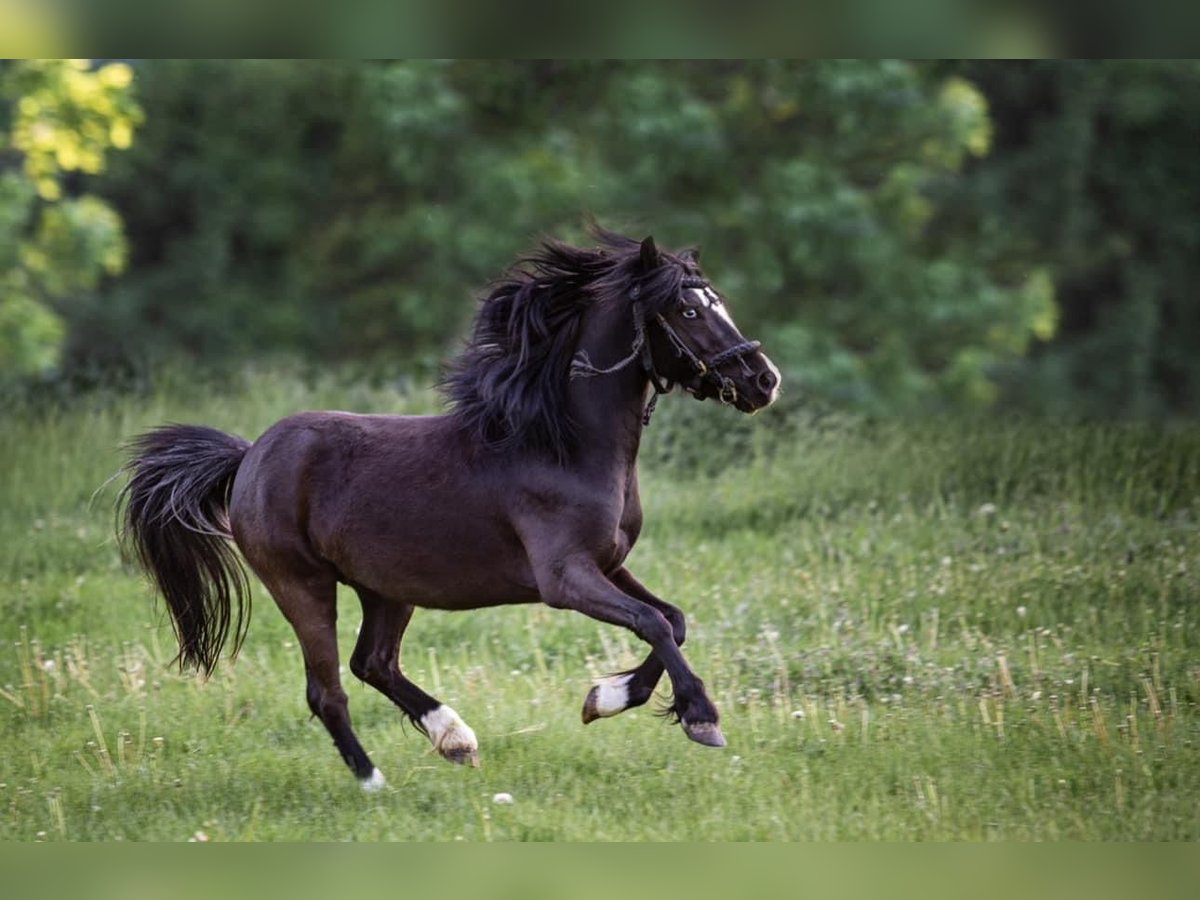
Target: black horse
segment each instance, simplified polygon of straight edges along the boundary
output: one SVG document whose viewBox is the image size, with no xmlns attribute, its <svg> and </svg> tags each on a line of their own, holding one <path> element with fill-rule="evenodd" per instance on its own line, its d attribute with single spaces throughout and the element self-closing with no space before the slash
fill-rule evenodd
<svg viewBox="0 0 1200 900">
<path fill-rule="evenodd" d="M 641 433 L 658 396 L 677 385 L 700 399 L 713 398 L 749 414 L 774 402 L 780 375 L 758 345 L 740 335 L 721 297 L 698 270 L 696 252 L 661 253 L 650 237 L 640 242 L 596 228 L 594 250 L 547 241 L 512 269 L 482 302 L 470 341 L 443 383 L 453 409 L 442 416 L 359 415 L 340 412 L 302 412 L 279 421 L 254 443 L 203 426 L 164 426 L 134 439 L 123 495 L 123 534 L 167 601 L 180 646 L 179 664 L 211 672 L 232 628 L 235 653 L 245 635 L 248 581 L 230 537 L 297 633 L 306 666 L 308 704 L 366 790 L 384 783 L 353 731 L 340 678 L 336 628 L 336 583 L 350 584 L 361 600 L 363 620 L 349 669 L 395 702 L 447 760 L 477 764 L 477 737 L 459 715 L 407 679 L 399 667 L 399 643 L 416 607 L 458 610 L 537 601 L 629 629 L 653 649 L 639 667 L 601 679 L 585 697 L 584 723 L 646 703 L 665 669 L 673 685 L 672 712 L 692 741 L 723 747 L 717 711 L 679 649 L 686 634 L 682 611 L 645 588 L 622 564 L 642 529 L 636 463 Z"/>
</svg>

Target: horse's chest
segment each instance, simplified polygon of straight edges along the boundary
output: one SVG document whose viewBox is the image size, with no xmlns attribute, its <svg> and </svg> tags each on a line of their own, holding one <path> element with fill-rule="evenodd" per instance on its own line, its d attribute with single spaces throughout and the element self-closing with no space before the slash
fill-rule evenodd
<svg viewBox="0 0 1200 900">
<path fill-rule="evenodd" d="M 628 542 L 630 546 L 638 539 L 643 523 L 643 516 L 640 503 L 635 496 L 632 503 L 627 502 L 619 522 L 619 532 Z"/>
<path fill-rule="evenodd" d="M 621 513 L 616 531 L 615 540 L 613 566 L 620 566 L 637 540 L 643 524 L 643 516 L 637 489 L 636 481 L 631 481 L 627 488 Z"/>
</svg>

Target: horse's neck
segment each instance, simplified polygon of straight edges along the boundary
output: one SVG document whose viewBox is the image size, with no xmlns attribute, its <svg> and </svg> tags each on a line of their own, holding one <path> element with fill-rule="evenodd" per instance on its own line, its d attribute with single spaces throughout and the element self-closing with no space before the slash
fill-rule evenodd
<svg viewBox="0 0 1200 900">
<path fill-rule="evenodd" d="M 635 464 L 643 426 L 643 414 L 647 398 L 648 379 L 638 358 L 630 364 L 610 373 L 572 379 L 568 388 L 569 409 L 577 428 L 579 460 L 585 464 L 603 467 L 631 468 Z M 634 336 L 632 318 L 628 312 L 617 312 L 584 324 L 578 346 L 596 366 L 606 367 L 627 356 L 633 348 Z"/>
</svg>

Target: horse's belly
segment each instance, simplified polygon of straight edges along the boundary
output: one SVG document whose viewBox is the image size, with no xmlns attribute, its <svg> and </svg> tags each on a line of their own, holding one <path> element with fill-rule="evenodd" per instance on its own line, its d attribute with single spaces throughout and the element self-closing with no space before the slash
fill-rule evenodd
<svg viewBox="0 0 1200 900">
<path fill-rule="evenodd" d="M 381 595 L 400 602 L 407 602 L 419 607 L 450 610 L 460 610 L 539 601 L 540 597 L 530 574 L 527 581 L 517 573 L 497 572 L 495 567 L 477 566 L 468 560 L 462 560 L 458 566 L 434 565 L 405 567 L 390 571 L 370 572 L 363 581 L 352 577 L 351 582 L 363 584 Z"/>
<path fill-rule="evenodd" d="M 384 529 L 355 541 L 345 541 L 328 555 L 345 582 L 364 586 L 388 598 L 428 608 L 463 609 L 536 601 L 540 598 L 523 546 L 490 528 L 468 528 L 469 520 L 449 529 L 422 523 L 411 527 Z"/>
</svg>

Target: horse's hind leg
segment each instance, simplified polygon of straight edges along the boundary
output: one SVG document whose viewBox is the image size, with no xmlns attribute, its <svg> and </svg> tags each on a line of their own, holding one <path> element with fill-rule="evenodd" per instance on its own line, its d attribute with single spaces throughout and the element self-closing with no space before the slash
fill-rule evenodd
<svg viewBox="0 0 1200 900">
<path fill-rule="evenodd" d="M 399 644 L 414 611 L 411 604 L 392 602 L 365 588 L 357 587 L 363 610 L 363 622 L 350 664 L 351 671 L 359 678 L 391 699 L 431 741 L 438 752 L 450 762 L 478 765 L 478 744 L 474 732 L 453 709 L 428 694 L 404 676 L 399 667 Z"/>
<path fill-rule="evenodd" d="M 642 705 L 649 700 L 664 671 L 664 666 L 656 654 L 652 653 L 636 668 L 602 677 L 589 691 L 582 710 L 582 720 L 586 724 L 598 718 L 614 716 L 627 709 Z M 686 634 L 686 621 L 681 610 L 659 598 L 642 585 L 628 570 L 623 567 L 609 576 L 609 580 L 628 595 L 657 609 L 669 623 L 676 646 L 683 646 Z"/>
<path fill-rule="evenodd" d="M 383 776 L 373 764 L 352 730 L 347 697 L 340 683 L 336 626 L 336 581 L 327 575 L 307 578 L 274 578 L 266 583 L 277 604 L 294 629 L 303 652 L 307 678 L 306 698 L 311 711 L 327 728 L 335 745 L 366 791 L 376 790 L 384 785 Z"/>
</svg>

